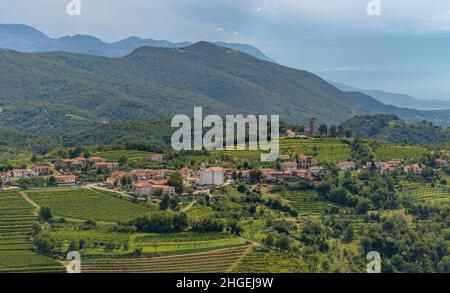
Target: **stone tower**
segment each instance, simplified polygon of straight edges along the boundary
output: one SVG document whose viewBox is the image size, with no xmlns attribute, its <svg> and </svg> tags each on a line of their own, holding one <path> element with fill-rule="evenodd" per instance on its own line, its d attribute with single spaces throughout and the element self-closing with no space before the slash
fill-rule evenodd
<svg viewBox="0 0 450 293">
<path fill-rule="evenodd" d="M 310 119 L 309 128 L 309 129 L 311 133 L 312 134 L 319 132 L 318 131 L 317 124 L 317 119 L 313 117 L 313 118 Z"/>
</svg>

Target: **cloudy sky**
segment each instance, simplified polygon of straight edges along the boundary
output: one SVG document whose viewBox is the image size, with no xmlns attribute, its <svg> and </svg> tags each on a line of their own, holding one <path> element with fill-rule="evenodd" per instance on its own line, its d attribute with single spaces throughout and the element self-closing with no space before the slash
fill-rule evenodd
<svg viewBox="0 0 450 293">
<path fill-rule="evenodd" d="M 52 37 L 79 34 L 89 34 L 110 42 L 134 35 L 145 38 L 162 39 L 173 41 L 193 41 L 204 40 L 248 43 L 254 45 L 282 64 L 313 71 L 326 78 L 332 78 L 341 82 L 349 82 L 356 86 L 404 92 L 425 98 L 450 98 L 450 90 L 441 84 L 450 81 L 446 52 L 450 47 L 450 0 L 381 0 L 381 16 L 369 16 L 366 10 L 369 0 L 81 0 L 81 16 L 67 16 L 66 7 L 70 0 L 0 0 L 0 23 L 21 23 L 33 26 Z M 414 86 L 409 85 L 410 81 L 414 81 Z"/>
</svg>

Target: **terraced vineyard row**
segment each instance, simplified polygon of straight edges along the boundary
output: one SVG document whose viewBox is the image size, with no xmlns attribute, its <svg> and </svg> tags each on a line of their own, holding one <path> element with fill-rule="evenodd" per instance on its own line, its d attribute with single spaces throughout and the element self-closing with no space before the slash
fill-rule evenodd
<svg viewBox="0 0 450 293">
<path fill-rule="evenodd" d="M 349 160 L 351 157 L 351 150 L 349 146 L 335 139 L 294 139 L 280 138 L 280 148 L 282 153 L 288 153 L 292 155 L 292 159 L 301 154 L 313 155 L 316 160 L 320 163 L 336 163 L 342 161 Z M 239 161 L 246 160 L 259 160 L 260 158 L 261 151 L 243 150 L 245 151 L 230 151 L 212 152 L 216 157 L 227 156 Z"/>
<path fill-rule="evenodd" d="M 293 257 L 291 255 L 273 251 L 265 250 L 256 250 L 244 257 L 240 263 L 233 269 L 233 273 L 293 273 L 308 272 L 308 268 L 304 262 L 301 259 Z"/>
<path fill-rule="evenodd" d="M 320 215 L 324 213 L 328 209 L 336 206 L 331 203 L 324 201 L 320 199 L 318 193 L 312 190 L 310 191 L 287 191 L 282 193 L 281 196 L 285 199 L 289 201 L 292 207 L 293 207 L 298 211 L 300 216 L 316 215 Z"/>
<path fill-rule="evenodd" d="M 348 160 L 351 158 L 351 150 L 349 146 L 335 139 L 309 139 L 305 140 L 301 139 L 280 139 L 281 145 L 281 151 L 284 153 L 290 153 L 294 155 L 298 155 L 302 154 L 314 156 L 314 159 L 320 163 L 335 163 Z"/>
<path fill-rule="evenodd" d="M 247 246 L 241 246 L 239 247 L 209 251 L 210 252 L 171 256 L 164 257 L 144 258 L 112 259 L 104 259 L 86 260 L 82 262 L 82 272 L 87 273 L 115 273 L 119 272 L 124 273 L 198 273 L 221 273 L 231 271 L 238 262 L 245 254 L 248 248 Z"/>
<path fill-rule="evenodd" d="M 213 215 L 214 214 L 214 210 L 211 208 L 206 206 L 198 205 L 194 205 L 193 207 L 186 211 L 189 218 L 190 219 L 202 219 L 207 218 Z"/>
<path fill-rule="evenodd" d="M 450 204 L 450 188 L 440 186 L 432 187 L 429 185 L 421 184 L 410 182 L 402 182 L 401 186 L 398 191 L 404 200 L 414 202 L 426 202 L 436 204 Z"/>
<path fill-rule="evenodd" d="M 33 207 L 22 197 L 18 191 L 0 191 L 0 272 L 64 272 L 63 267 L 56 262 L 44 256 L 38 254 L 33 251 L 31 235 L 33 224 L 37 222 L 37 218 L 33 213 Z"/>
<path fill-rule="evenodd" d="M 402 146 L 388 145 L 384 145 L 378 147 L 373 150 L 376 160 L 381 161 L 397 160 L 414 159 L 418 159 L 423 156 L 426 152 L 426 150 L 422 148 L 413 146 Z"/>
</svg>

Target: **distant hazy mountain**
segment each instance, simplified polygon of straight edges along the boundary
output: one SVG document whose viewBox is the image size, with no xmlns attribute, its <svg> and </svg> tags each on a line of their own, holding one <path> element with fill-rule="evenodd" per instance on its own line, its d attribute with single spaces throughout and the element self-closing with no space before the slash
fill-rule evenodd
<svg viewBox="0 0 450 293">
<path fill-rule="evenodd" d="M 145 46 L 168 48 L 179 48 L 188 46 L 194 43 L 188 42 L 173 43 L 163 40 L 144 39 L 137 37 L 132 37 L 113 43 L 107 43 L 95 37 L 83 35 L 67 36 L 56 39 L 51 38 L 34 28 L 26 25 L 18 24 L 0 24 L 0 48 L 5 49 L 9 49 L 21 52 L 31 52 L 29 53 L 44 52 L 61 51 L 101 56 L 114 57 L 122 57 L 128 55 L 136 49 Z M 258 49 L 250 45 L 244 44 L 217 42 L 218 45 L 248 54 L 259 59 L 271 62 L 275 62 Z"/>
<path fill-rule="evenodd" d="M 438 100 L 428 100 L 420 99 L 403 94 L 391 93 L 379 90 L 369 90 L 357 88 L 352 86 L 336 82 L 329 82 L 342 91 L 347 91 L 360 92 L 370 96 L 380 101 L 385 104 L 400 107 L 412 109 L 425 110 L 443 110 L 450 109 L 450 101 Z"/>
<path fill-rule="evenodd" d="M 421 121 L 425 120 L 437 124 L 446 126 L 450 125 L 450 110 L 421 110 L 397 107 L 398 106 L 387 105 L 366 94 L 359 92 L 344 92 L 350 100 L 349 104 L 356 106 L 355 113 L 368 115 L 385 114 L 395 115 L 402 119 L 410 121 Z"/>
</svg>

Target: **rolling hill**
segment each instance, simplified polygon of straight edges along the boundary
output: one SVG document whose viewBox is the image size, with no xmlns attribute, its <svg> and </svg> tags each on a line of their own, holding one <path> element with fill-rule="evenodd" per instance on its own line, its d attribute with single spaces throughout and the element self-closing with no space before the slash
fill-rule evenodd
<svg viewBox="0 0 450 293">
<path fill-rule="evenodd" d="M 423 145 L 434 144 L 450 140 L 450 129 L 441 127 L 428 122 L 408 122 L 400 119 L 394 115 L 374 115 L 370 116 L 356 116 L 342 123 L 342 126 L 346 129 L 351 131 L 356 135 L 360 137 L 371 138 L 386 142 L 399 143 L 409 143 L 415 145 Z"/>
</svg>

